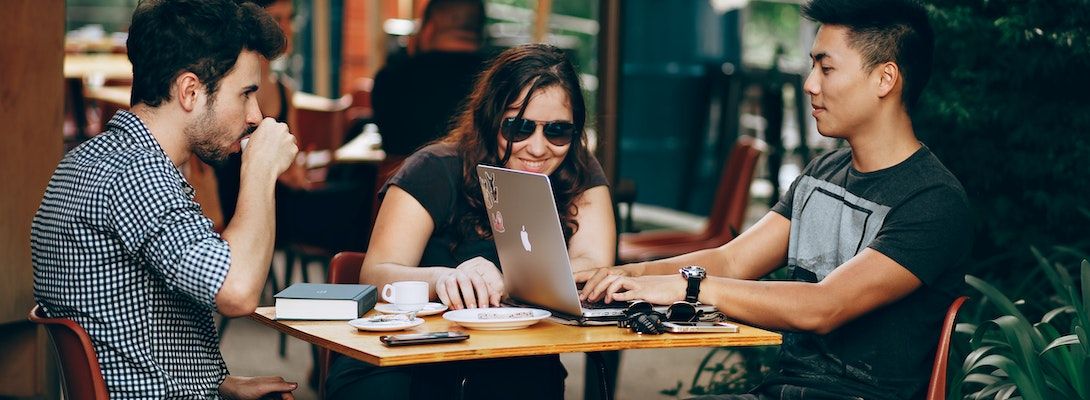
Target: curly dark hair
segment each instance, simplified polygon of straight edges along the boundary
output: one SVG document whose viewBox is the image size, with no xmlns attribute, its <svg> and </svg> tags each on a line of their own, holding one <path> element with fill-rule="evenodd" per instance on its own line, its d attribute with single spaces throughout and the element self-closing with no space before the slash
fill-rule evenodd
<svg viewBox="0 0 1090 400">
<path fill-rule="evenodd" d="M 476 164 L 504 166 L 512 154 L 513 141 L 509 141 L 503 158 L 498 153 L 498 135 L 504 113 L 510 106 L 521 102 L 524 107 L 536 90 L 557 87 L 566 93 L 573 116 L 575 131 L 569 150 L 558 168 L 549 176 L 566 240 L 578 231 L 576 197 L 588 189 L 589 183 L 585 173 L 592 159 L 587 147 L 584 129 L 586 118 L 585 103 L 576 71 L 561 49 L 546 44 L 529 44 L 511 48 L 498 55 L 478 78 L 463 110 L 454 120 L 454 126 L 450 133 L 438 142 L 452 144 L 463 157 L 462 174 L 465 199 L 471 210 L 458 221 L 459 233 L 463 237 L 477 236 L 488 240 L 492 235 L 476 171 Z M 518 97 L 525 88 L 529 88 L 524 100 Z"/>
<path fill-rule="evenodd" d="M 194 73 L 206 88 L 211 102 L 218 88 L 218 82 L 232 70 L 240 53 L 245 49 L 259 53 L 267 59 L 275 58 L 282 52 L 286 42 L 284 35 L 273 18 L 253 2 L 240 4 L 233 0 L 145 0 L 138 5 L 133 15 L 127 41 L 127 52 L 133 67 L 133 81 L 131 105 L 142 103 L 155 107 L 171 99 L 170 86 L 175 78 L 186 71 Z"/>
</svg>

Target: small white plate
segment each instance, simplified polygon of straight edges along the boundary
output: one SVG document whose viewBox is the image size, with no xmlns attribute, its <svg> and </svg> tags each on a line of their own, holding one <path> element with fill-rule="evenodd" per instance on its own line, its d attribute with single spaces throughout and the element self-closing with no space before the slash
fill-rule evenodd
<svg viewBox="0 0 1090 400">
<path fill-rule="evenodd" d="M 416 313 L 417 316 L 428 316 L 438 314 L 449 309 L 445 304 L 432 302 L 426 304 L 424 308 Z M 385 303 L 380 303 L 375 305 L 374 310 L 387 314 L 405 314 L 410 312 L 398 309 L 396 305 Z"/>
<path fill-rule="evenodd" d="M 529 308 L 518 308 L 506 307 L 502 308 L 465 309 L 446 312 L 442 317 L 447 320 L 456 323 L 467 328 L 481 330 L 509 330 L 525 328 L 551 316 L 550 312 L 544 310 Z"/>
<path fill-rule="evenodd" d="M 348 324 L 362 331 L 393 331 L 402 330 L 422 325 L 425 321 L 421 318 L 415 318 L 412 320 L 394 320 L 374 322 L 372 317 L 367 318 L 361 318 L 348 321 Z"/>
</svg>

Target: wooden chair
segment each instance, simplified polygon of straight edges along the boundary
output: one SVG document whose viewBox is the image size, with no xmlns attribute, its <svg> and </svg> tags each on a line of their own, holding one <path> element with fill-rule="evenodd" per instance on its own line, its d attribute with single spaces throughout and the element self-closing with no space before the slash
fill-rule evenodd
<svg viewBox="0 0 1090 400">
<path fill-rule="evenodd" d="M 60 363 L 63 382 L 64 399 L 75 400 L 108 399 L 108 392 L 95 351 L 88 333 L 74 321 L 66 318 L 52 318 L 46 317 L 40 307 L 36 305 L 29 312 L 28 319 L 33 322 L 44 326 L 52 340 Z"/>
<path fill-rule="evenodd" d="M 954 330 L 957 314 L 962 305 L 969 299 L 965 295 L 955 299 L 950 306 L 945 317 L 939 339 L 934 360 L 932 373 L 928 387 L 927 400 L 945 400 L 947 393 L 946 381 L 947 379 L 947 367 L 949 359 L 949 350 Z"/>
<path fill-rule="evenodd" d="M 619 243 L 619 260 L 623 263 L 627 263 L 674 256 L 701 249 L 716 247 L 726 243 L 737 235 L 742 226 L 749 201 L 749 192 L 757 162 L 767 147 L 761 140 L 746 136 L 740 136 L 724 165 L 707 224 L 702 232 L 696 233 L 669 231 L 655 231 L 621 235 Z"/>
<path fill-rule="evenodd" d="M 330 99 L 302 92 L 294 92 L 292 102 L 295 109 L 293 129 L 293 133 L 296 137 L 301 151 L 312 152 L 328 152 L 331 162 L 334 150 L 342 145 L 345 132 L 345 111 L 352 105 L 352 95 L 345 95 L 337 99 Z M 324 182 L 328 164 L 323 165 L 308 165 L 308 176 L 312 182 Z"/>
<path fill-rule="evenodd" d="M 373 85 L 373 79 L 364 77 L 355 80 L 351 86 L 350 94 L 352 98 L 350 106 L 345 113 L 345 127 L 357 127 L 362 129 L 362 122 L 371 120 L 373 113 L 371 101 L 371 96 Z M 353 135 L 360 132 L 352 132 Z"/>
<path fill-rule="evenodd" d="M 360 271 L 365 257 L 365 253 L 357 252 L 342 252 L 335 255 L 330 263 L 329 277 L 328 282 L 335 284 L 344 284 L 359 283 Z M 325 398 L 324 391 L 325 382 L 329 369 L 336 354 L 325 348 L 319 350 L 318 362 L 319 374 L 319 398 Z"/>
</svg>

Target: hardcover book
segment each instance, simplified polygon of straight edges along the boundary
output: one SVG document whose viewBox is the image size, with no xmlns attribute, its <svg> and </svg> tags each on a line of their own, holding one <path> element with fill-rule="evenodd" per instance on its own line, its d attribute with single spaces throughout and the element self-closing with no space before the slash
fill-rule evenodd
<svg viewBox="0 0 1090 400">
<path fill-rule="evenodd" d="M 377 292 L 375 286 L 359 284 L 338 284 L 296 283 L 285 289 L 275 295 L 275 303 L 276 319 L 299 320 L 350 320 L 358 318 L 373 308 L 377 300 Z"/>
</svg>

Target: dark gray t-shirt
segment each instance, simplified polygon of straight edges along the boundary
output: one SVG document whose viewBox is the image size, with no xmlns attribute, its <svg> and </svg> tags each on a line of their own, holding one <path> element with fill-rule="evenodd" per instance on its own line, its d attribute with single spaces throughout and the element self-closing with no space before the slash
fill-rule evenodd
<svg viewBox="0 0 1090 400">
<path fill-rule="evenodd" d="M 460 237 L 457 224 L 466 213 L 472 212 L 465 200 L 462 173 L 463 158 L 452 144 L 436 143 L 422 148 L 406 159 L 399 171 L 384 185 L 379 194 L 382 198 L 390 185 L 396 185 L 414 197 L 430 215 L 434 224 L 434 230 L 427 242 L 420 262 L 420 266 L 441 266 L 456 267 L 464 261 L 481 256 L 500 266 L 494 240 L 477 237 Z M 588 188 L 607 185 L 607 180 L 599 163 L 593 157 L 586 173 Z"/>
<path fill-rule="evenodd" d="M 862 174 L 851 167 L 851 149 L 838 150 L 816 160 L 808 166 L 773 210 L 791 220 L 791 227 L 787 262 L 793 280 L 817 282 L 864 249 L 869 247 L 893 259 L 923 282 L 921 287 L 901 300 L 868 313 L 825 335 L 803 332 L 786 332 L 781 350 L 781 370 L 765 383 L 785 383 L 870 399 L 917 399 L 923 396 L 943 318 L 950 303 L 963 290 L 964 262 L 971 243 L 970 211 L 964 191 L 959 182 L 924 145 L 904 162 L 882 170 Z"/>
</svg>

